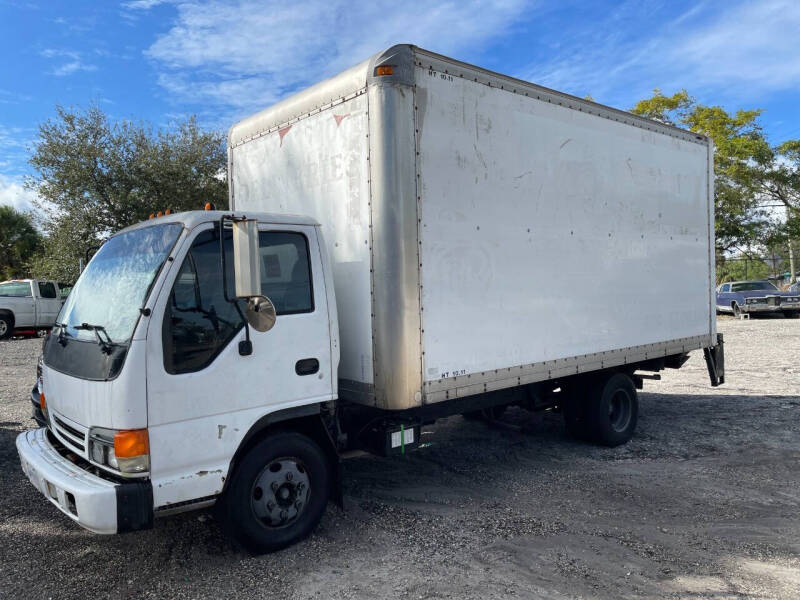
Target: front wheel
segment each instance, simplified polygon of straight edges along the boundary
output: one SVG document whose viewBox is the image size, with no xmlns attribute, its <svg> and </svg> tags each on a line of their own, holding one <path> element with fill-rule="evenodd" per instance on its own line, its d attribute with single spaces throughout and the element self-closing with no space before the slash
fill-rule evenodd
<svg viewBox="0 0 800 600">
<path fill-rule="evenodd" d="M 10 337 L 13 331 L 13 323 L 10 317 L 6 315 L 0 315 L 0 340 Z"/>
<path fill-rule="evenodd" d="M 734 317 L 739 318 L 741 317 L 742 313 L 741 309 L 738 304 L 738 303 L 734 302 L 732 305 L 732 309 Z"/>
<path fill-rule="evenodd" d="M 272 552 L 302 540 L 314 530 L 323 515 L 329 498 L 331 477 L 329 463 L 320 447 L 308 437 L 295 432 L 281 432 L 269 436 L 251 448 L 236 468 L 232 480 L 221 501 L 221 517 L 234 538 L 247 549 L 256 553 Z"/>
</svg>

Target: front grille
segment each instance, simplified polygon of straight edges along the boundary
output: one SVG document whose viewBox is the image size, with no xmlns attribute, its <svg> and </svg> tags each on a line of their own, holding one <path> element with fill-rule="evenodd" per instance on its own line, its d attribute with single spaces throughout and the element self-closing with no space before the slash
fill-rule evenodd
<svg viewBox="0 0 800 600">
<path fill-rule="evenodd" d="M 78 451 L 82 456 L 85 452 L 85 431 L 81 431 L 76 425 L 65 422 L 65 420 L 54 414 L 52 419 L 53 423 L 54 431 L 62 442 L 69 447 Z"/>
</svg>

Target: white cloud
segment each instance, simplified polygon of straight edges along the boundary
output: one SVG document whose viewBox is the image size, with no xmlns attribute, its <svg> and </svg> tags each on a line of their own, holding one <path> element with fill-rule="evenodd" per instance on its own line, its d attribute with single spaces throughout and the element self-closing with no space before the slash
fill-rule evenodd
<svg viewBox="0 0 800 600">
<path fill-rule="evenodd" d="M 511 29 L 531 0 L 451 0 L 434 4 L 424 0 L 356 2 L 345 0 L 301 0 L 293 2 L 243 0 L 203 2 L 188 0 L 178 4 L 176 21 L 169 31 L 156 40 L 146 53 L 163 67 L 159 81 L 168 91 L 184 99 L 244 108 L 259 108 L 298 88 L 340 71 L 397 42 L 410 41 L 439 52 L 457 54 L 474 48 Z"/>
<path fill-rule="evenodd" d="M 122 5 L 125 8 L 135 10 L 148 10 L 158 5 L 165 3 L 166 0 L 132 0 L 127 2 L 123 2 Z"/>
<path fill-rule="evenodd" d="M 642 31 L 640 23 L 625 21 L 631 5 L 624 5 L 602 22 L 577 31 L 568 47 L 561 48 L 547 60 L 538 61 L 522 72 L 519 76 L 547 86 L 578 94 L 591 93 L 598 101 L 621 104 L 625 108 L 657 87 L 670 91 L 683 87 L 694 93 L 712 93 L 716 96 L 748 101 L 774 91 L 798 88 L 800 82 L 800 3 L 793 0 L 763 0 L 720 7 L 701 2 L 674 19 L 652 20 L 652 33 L 635 34 Z"/>
<path fill-rule="evenodd" d="M 80 71 L 93 71 L 97 68 L 94 64 L 86 63 L 82 58 L 81 53 L 70 50 L 60 50 L 47 48 L 39 53 L 42 57 L 53 59 L 68 59 L 67 61 L 56 67 L 50 73 L 57 76 L 65 76 Z"/>
<path fill-rule="evenodd" d="M 0 174 L 0 205 L 9 205 L 20 211 L 35 211 L 34 201 L 38 197 L 35 191 L 25 188 L 20 178 L 16 177 L 11 177 Z"/>
</svg>

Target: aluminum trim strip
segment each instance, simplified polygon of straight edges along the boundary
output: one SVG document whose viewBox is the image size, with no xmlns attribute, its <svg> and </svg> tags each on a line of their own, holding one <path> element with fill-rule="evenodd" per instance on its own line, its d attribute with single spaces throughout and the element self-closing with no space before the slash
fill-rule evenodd
<svg viewBox="0 0 800 600">
<path fill-rule="evenodd" d="M 631 347 L 513 367 L 424 382 L 425 403 L 431 403 L 464 396 L 577 374 L 678 354 L 714 345 L 713 336 L 702 335 L 639 346 Z"/>
</svg>

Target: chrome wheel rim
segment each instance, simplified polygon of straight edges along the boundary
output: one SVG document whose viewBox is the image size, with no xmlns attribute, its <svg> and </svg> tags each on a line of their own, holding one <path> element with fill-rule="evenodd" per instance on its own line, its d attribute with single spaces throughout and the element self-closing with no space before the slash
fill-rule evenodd
<svg viewBox="0 0 800 600">
<path fill-rule="evenodd" d="M 288 526 L 297 520 L 306 509 L 311 494 L 310 481 L 307 470 L 304 465 L 299 459 L 292 457 L 284 457 L 271 460 L 256 478 L 251 491 L 251 508 L 256 516 L 266 527 L 275 528 Z"/>
<path fill-rule="evenodd" d="M 8 326 L 5 320 L 0 320 L 0 337 L 4 336 L 7 332 L 8 330 Z"/>
</svg>

